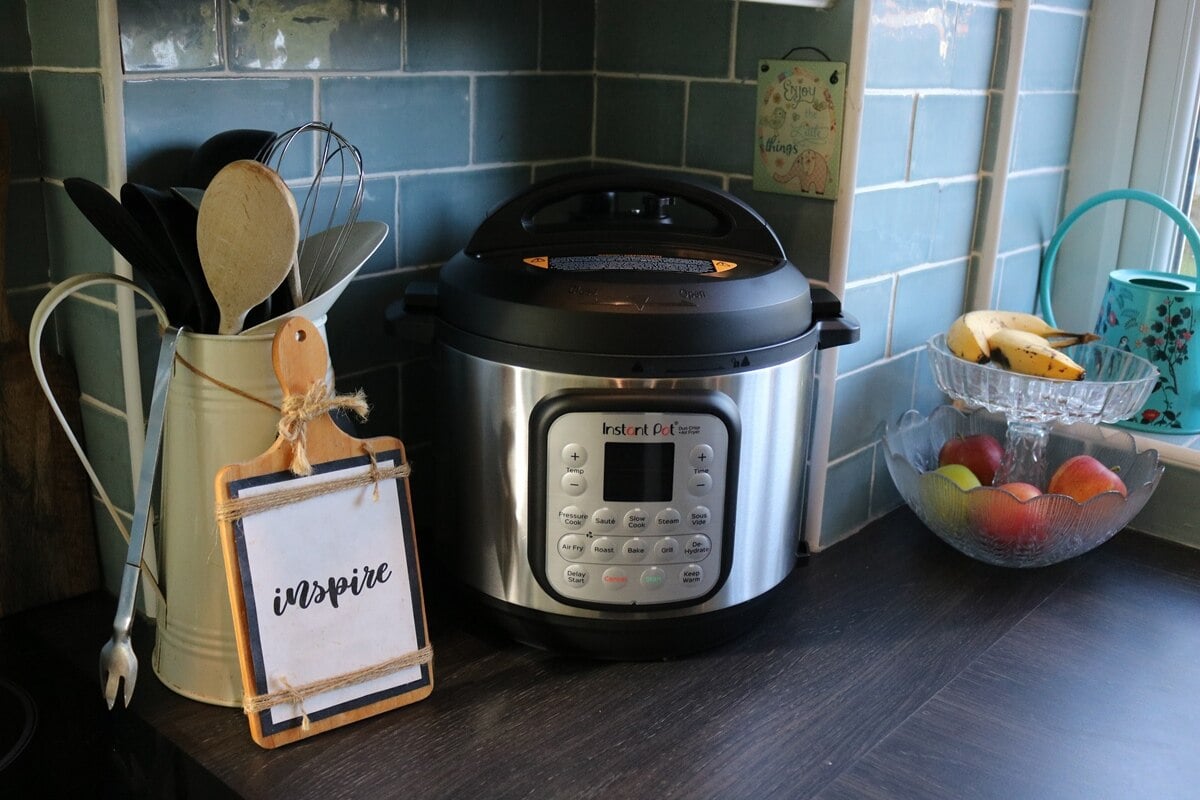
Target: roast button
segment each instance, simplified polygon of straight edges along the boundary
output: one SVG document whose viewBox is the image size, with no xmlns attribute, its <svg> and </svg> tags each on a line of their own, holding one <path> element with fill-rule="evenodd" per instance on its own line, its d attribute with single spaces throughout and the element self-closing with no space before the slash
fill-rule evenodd
<svg viewBox="0 0 1200 800">
<path fill-rule="evenodd" d="M 610 561 L 615 557 L 617 546 L 615 541 L 609 537 L 603 536 L 592 540 L 590 549 L 592 557 L 596 560 L 603 561 Z"/>
</svg>

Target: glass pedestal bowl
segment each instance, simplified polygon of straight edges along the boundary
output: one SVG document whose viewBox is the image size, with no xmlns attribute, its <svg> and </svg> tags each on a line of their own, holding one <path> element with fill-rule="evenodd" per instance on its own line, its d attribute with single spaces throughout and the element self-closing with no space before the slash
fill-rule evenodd
<svg viewBox="0 0 1200 800">
<path fill-rule="evenodd" d="M 1062 351 L 1086 369 L 1086 380 L 1072 381 L 1033 377 L 1004 369 L 992 364 L 979 364 L 957 357 L 947 348 L 944 333 L 930 338 L 927 344 L 931 366 L 938 386 L 945 394 L 971 408 L 980 408 L 1003 415 L 1008 424 L 998 437 L 1005 446 L 1005 456 L 994 483 L 1022 481 L 1044 488 L 1048 473 L 1044 453 L 1051 426 L 1057 424 L 1116 422 L 1128 418 L 1140 409 L 1153 389 L 1159 375 L 1157 368 L 1146 359 L 1115 347 L 1093 343 L 1076 345 Z"/>
<path fill-rule="evenodd" d="M 1117 471 L 1127 486 L 1127 497 L 1108 491 L 1081 503 L 1063 494 L 1043 494 L 1022 502 L 1006 491 L 989 485 L 965 490 L 936 470 L 940 446 L 955 436 L 987 433 L 1003 441 L 1008 423 L 1003 415 L 979 410 L 965 414 L 950 406 L 940 406 L 927 419 L 916 411 L 909 411 L 887 429 L 884 439 L 886 463 L 900 494 L 921 520 L 943 540 L 969 557 L 1005 567 L 1041 567 L 1069 559 L 1099 546 L 1128 524 L 1143 507 L 1158 484 L 1164 469 L 1155 450 L 1137 451 L 1133 437 L 1128 432 L 1084 423 L 1053 426 L 1043 441 L 1043 464 L 1052 470 L 1072 456 L 1087 453 Z"/>
</svg>

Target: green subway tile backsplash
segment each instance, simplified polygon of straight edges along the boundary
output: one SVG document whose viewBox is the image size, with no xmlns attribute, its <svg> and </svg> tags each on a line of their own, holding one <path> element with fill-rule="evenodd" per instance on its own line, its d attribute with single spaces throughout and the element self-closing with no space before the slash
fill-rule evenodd
<svg viewBox="0 0 1200 800">
<path fill-rule="evenodd" d="M 538 18 L 539 0 L 406 0 L 407 26 L 407 57 L 405 68 L 411 71 L 504 71 L 536 69 L 538 64 Z"/>
<path fill-rule="evenodd" d="M 6 236 L 6 284 L 10 291 L 45 283 L 48 258 L 45 213 L 43 201 L 43 183 L 28 181 L 12 184 L 9 189 L 7 226 L 10 234 Z"/>
<path fill-rule="evenodd" d="M 99 75 L 94 73 L 50 72 L 35 70 L 32 74 L 33 95 L 36 106 L 42 171 L 44 175 L 57 178 L 81 176 L 100 182 L 105 180 L 105 147 L 103 135 L 97 135 L 103 128 L 103 94 Z"/>
<path fill-rule="evenodd" d="M 400 262 L 403 266 L 441 264 L 464 246 L 487 212 L 498 203 L 513 195 L 529 183 L 530 173 L 526 167 L 501 167 L 480 170 L 432 173 L 402 177 L 400 181 L 400 214 L 404 225 L 401 233 Z"/>
<path fill-rule="evenodd" d="M 810 10 L 800 11 L 780 5 L 754 2 L 741 2 L 738 7 L 738 26 L 736 40 L 735 76 L 739 79 L 756 80 L 758 75 L 758 62 L 762 59 L 779 59 L 791 52 L 790 58 L 802 60 L 829 60 L 846 62 L 850 61 L 851 33 L 855 3 L 838 0 L 831 9 L 818 11 Z"/>
<path fill-rule="evenodd" d="M 98 3 L 94 0 L 68 3 L 45 0 L 26 0 L 33 65 L 41 67 L 98 68 L 100 63 L 99 30 L 97 7 Z"/>
<path fill-rule="evenodd" d="M 476 130 L 474 160 L 479 163 L 560 159 L 576 157 L 590 151 L 594 83 L 590 76 L 562 75 L 522 75 L 518 76 L 481 76 L 476 81 Z"/>
<path fill-rule="evenodd" d="M 540 69 L 544 71 L 591 71 L 594 67 L 595 35 L 595 0 L 554 0 L 541 3 L 541 51 Z"/>
<path fill-rule="evenodd" d="M 630 160 L 665 166 L 678 166 L 682 164 L 683 153 L 685 85 L 680 81 L 622 78 L 600 78 L 597 87 L 596 155 L 601 158 Z M 754 145 L 751 139 L 745 144 L 749 150 Z"/>
<path fill-rule="evenodd" d="M 32 53 L 27 18 L 26 0 L 4 0 L 0 5 L 0 67 L 27 66 L 32 65 Z"/>
<path fill-rule="evenodd" d="M 726 77 L 730 70 L 729 58 L 734 4 L 729 0 L 706 0 L 698 3 L 693 0 L 603 0 L 598 6 L 596 21 L 596 67 L 601 72 L 683 75 L 703 77 Z"/>
<path fill-rule="evenodd" d="M 71 297 L 61 305 L 55 315 L 64 340 L 64 354 L 75 364 L 81 390 L 116 410 L 124 407 L 124 395 L 119 348 L 118 321 L 115 309 L 76 297 Z"/>
<path fill-rule="evenodd" d="M 754 85 L 707 82 L 692 82 L 690 86 L 688 105 L 688 119 L 685 163 L 687 167 L 730 173 L 749 174 L 753 172 L 756 94 Z"/>
</svg>

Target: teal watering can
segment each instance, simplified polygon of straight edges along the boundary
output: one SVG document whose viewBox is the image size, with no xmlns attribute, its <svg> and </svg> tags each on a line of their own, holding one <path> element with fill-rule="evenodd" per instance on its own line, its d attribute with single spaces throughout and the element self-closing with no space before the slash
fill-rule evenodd
<svg viewBox="0 0 1200 800">
<path fill-rule="evenodd" d="M 1193 338 L 1200 309 L 1200 294 L 1194 277 L 1137 269 L 1119 269 L 1111 272 L 1095 329 L 1104 344 L 1131 352 L 1152 362 L 1159 369 L 1160 377 L 1142 410 L 1119 425 L 1149 432 L 1176 434 L 1200 433 L 1200 360 L 1192 358 Z M 1052 238 L 1046 252 L 1040 277 L 1038 299 L 1044 317 L 1052 325 L 1057 325 L 1051 307 L 1051 288 L 1056 255 L 1069 229 L 1084 213 L 1098 205 L 1112 200 L 1133 200 L 1146 203 L 1162 211 L 1179 227 L 1200 265 L 1200 234 L 1185 214 L 1160 196 L 1142 190 L 1118 189 L 1097 194 L 1081 204 L 1064 219 Z"/>
</svg>

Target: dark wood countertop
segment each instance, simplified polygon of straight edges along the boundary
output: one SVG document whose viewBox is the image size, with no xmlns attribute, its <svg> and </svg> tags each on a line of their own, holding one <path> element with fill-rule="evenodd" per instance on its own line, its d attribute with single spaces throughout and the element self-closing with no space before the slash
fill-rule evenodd
<svg viewBox="0 0 1200 800">
<path fill-rule="evenodd" d="M 426 701 L 271 752 L 253 744 L 242 712 L 189 701 L 161 687 L 149 666 L 150 630 L 135 631 L 143 665 L 131 709 L 106 712 L 96 677 L 97 653 L 107 637 L 115 600 L 96 594 L 0 621 L 0 685 L 19 686 L 39 704 L 39 720 L 31 746 L 0 774 L 0 792 L 36 780 L 37 796 L 533 798 L 1065 798 L 1196 797 L 1200 773 L 1200 553 L 1126 531 L 1089 555 L 1043 570 L 1007 570 L 971 561 L 938 541 L 906 510 L 901 509 L 796 569 L 761 625 L 724 647 L 676 661 L 615 663 L 566 659 L 496 638 L 434 588 L 428 595 L 437 687 Z"/>
</svg>

